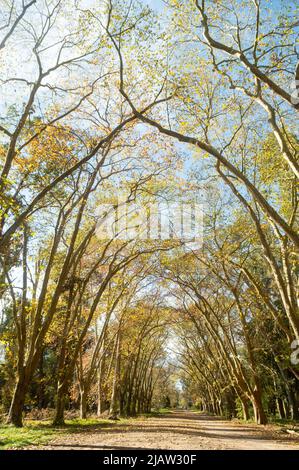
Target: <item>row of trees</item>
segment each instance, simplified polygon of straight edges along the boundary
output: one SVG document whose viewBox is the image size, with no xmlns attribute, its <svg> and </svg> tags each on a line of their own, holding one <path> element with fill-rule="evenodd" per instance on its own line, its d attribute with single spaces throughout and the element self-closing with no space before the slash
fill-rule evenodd
<svg viewBox="0 0 299 470">
<path fill-rule="evenodd" d="M 263 0 L 237 2 L 217 1 L 169 0 L 163 18 L 144 3 L 111 1 L 86 9 L 83 2 L 42 0 L 17 3 L 4 0 L 1 20 L 0 59 L 3 70 L 0 131 L 1 181 L 0 245 L 1 255 L 1 301 L 3 305 L 1 340 L 6 349 L 1 375 L 7 391 L 1 396 L 6 408 L 10 396 L 9 421 L 20 427 L 25 400 L 55 403 L 55 424 L 62 424 L 67 401 L 79 401 L 82 418 L 95 395 L 100 414 L 109 403 L 111 416 L 149 411 L 156 388 L 164 389 L 162 377 L 168 375 L 165 359 L 169 322 L 180 341 L 179 363 L 184 384 L 203 405 L 214 412 L 235 414 L 238 402 L 247 420 L 251 405 L 257 422 L 265 423 L 277 404 L 280 414 L 298 418 L 298 368 L 288 360 L 299 339 L 298 285 L 298 144 L 295 121 L 298 105 L 296 82 L 298 72 L 292 4 L 271 13 Z M 97 235 L 109 214 L 97 211 L 99 204 L 106 204 L 118 218 L 122 207 L 133 201 L 146 203 L 156 198 L 170 198 L 182 185 L 182 176 L 190 181 L 183 187 L 185 199 L 206 190 L 204 247 L 200 250 L 175 239 L 167 241 L 129 235 L 121 222 L 105 240 Z M 182 161 L 187 154 L 188 165 L 182 170 Z M 126 216 L 133 228 L 135 218 Z"/>
<path fill-rule="evenodd" d="M 153 111 L 145 116 L 138 112 L 133 93 L 126 88 L 126 46 L 114 43 L 120 59 L 120 89 L 134 113 L 144 122 L 156 128 L 164 135 L 190 145 L 196 155 L 206 158 L 207 163 L 199 165 L 197 179 L 218 178 L 221 201 L 225 200 L 223 185 L 230 191 L 229 212 L 224 204 L 214 210 L 211 201 L 207 213 L 211 226 L 206 233 L 205 254 L 193 252 L 182 277 L 181 268 L 169 279 L 183 290 L 185 297 L 183 307 L 192 322 L 191 346 L 186 339 L 185 323 L 180 334 L 184 345 L 183 356 L 188 365 L 187 370 L 196 383 L 201 382 L 200 397 L 209 397 L 213 411 L 222 412 L 221 404 L 227 391 L 233 387 L 233 394 L 241 401 L 245 420 L 248 416 L 248 401 L 252 405 L 257 423 L 267 423 L 265 409 L 269 402 L 268 413 L 273 413 L 275 399 L 281 416 L 288 415 L 298 419 L 298 369 L 290 361 L 291 348 L 298 347 L 298 193 L 298 142 L 294 125 L 298 99 L 287 90 L 296 90 L 297 58 L 293 45 L 295 37 L 294 24 L 291 14 L 279 15 L 277 23 L 272 19 L 270 28 L 266 23 L 270 13 L 262 2 L 170 2 L 171 24 L 174 41 L 169 40 L 176 53 L 169 60 L 174 63 L 172 70 L 180 87 L 174 92 L 172 113 L 168 113 L 166 119 L 156 117 Z M 189 273 L 193 261 L 196 271 Z M 210 361 L 213 374 L 208 375 Z M 183 55 L 184 69 L 180 68 Z M 208 274 L 202 274 L 203 265 Z M 248 3 L 255 5 L 253 11 Z M 243 16 L 244 7 L 248 15 Z"/>
<path fill-rule="evenodd" d="M 102 388 L 108 387 L 104 402 L 110 401 L 111 414 L 115 415 L 118 404 L 121 371 L 125 366 L 122 360 L 123 330 L 127 328 L 126 314 L 134 318 L 134 283 L 142 281 L 145 269 L 135 264 L 151 262 L 145 257 L 168 248 L 159 242 L 140 241 L 123 235 L 135 221 L 123 221 L 105 237 L 98 236 L 102 225 L 110 214 L 101 209 L 109 204 L 113 216 L 121 217 L 121 208 L 141 197 L 155 193 L 156 187 L 161 187 L 161 177 L 175 165 L 175 157 L 168 154 L 171 146 L 159 144 L 159 138 L 152 139 L 147 132 L 132 126 L 138 119 L 124 109 L 123 100 L 117 90 L 115 63 L 105 32 L 106 13 L 99 12 L 100 27 L 92 33 L 87 27 L 90 12 L 71 2 L 36 1 L 22 4 L 3 2 L 3 27 L 5 34 L 2 44 L 3 66 L 8 75 L 1 82 L 6 118 L 1 130 L 3 137 L 1 151 L 3 162 L 1 178 L 1 263 L 3 310 L 2 341 L 6 349 L 2 375 L 4 386 L 3 400 L 12 397 L 7 421 L 21 427 L 25 400 L 39 387 L 39 401 L 55 401 L 55 424 L 63 424 L 65 407 L 75 376 L 79 386 L 81 415 L 85 417 L 89 392 L 99 374 L 99 411 L 103 408 Z M 145 340 L 143 329 L 151 325 L 159 343 L 160 325 L 152 326 L 157 314 L 153 305 L 148 312 L 144 305 L 145 318 L 131 327 L 136 330 L 139 352 L 135 359 L 131 352 L 127 368 L 134 365 L 133 371 L 122 372 L 130 377 L 130 398 L 122 397 L 123 406 L 131 411 L 149 409 L 153 391 L 154 369 L 161 359 L 162 349 L 156 347 L 154 353 L 151 338 Z M 19 69 L 20 57 L 28 61 L 28 69 Z M 14 55 L 10 54 L 12 44 L 18 44 Z M 125 307 L 129 291 L 132 304 Z M 43 375 L 45 367 L 52 376 Z M 91 344 L 94 348 L 89 362 Z"/>
</svg>

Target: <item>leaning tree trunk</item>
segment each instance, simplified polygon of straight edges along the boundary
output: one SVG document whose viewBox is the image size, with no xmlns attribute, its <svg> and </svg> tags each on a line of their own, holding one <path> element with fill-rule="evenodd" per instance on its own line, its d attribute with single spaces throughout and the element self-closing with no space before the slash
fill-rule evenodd
<svg viewBox="0 0 299 470">
<path fill-rule="evenodd" d="M 248 421 L 250 418 L 249 408 L 248 404 L 248 400 L 245 398 L 240 398 L 242 406 L 243 420 Z"/>
</svg>

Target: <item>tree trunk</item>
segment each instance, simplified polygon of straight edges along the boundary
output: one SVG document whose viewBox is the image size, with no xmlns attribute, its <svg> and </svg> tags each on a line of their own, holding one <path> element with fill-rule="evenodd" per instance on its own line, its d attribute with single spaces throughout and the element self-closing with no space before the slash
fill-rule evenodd
<svg viewBox="0 0 299 470">
<path fill-rule="evenodd" d="M 105 401 L 103 395 L 102 387 L 100 381 L 98 381 L 98 390 L 97 407 L 97 416 L 101 416 L 106 409 L 105 405 Z"/>
<path fill-rule="evenodd" d="M 56 402 L 55 415 L 53 421 L 53 425 L 56 426 L 60 426 L 65 424 L 64 421 L 65 401 L 65 386 L 62 384 L 58 384 L 57 394 L 56 398 Z"/>
<path fill-rule="evenodd" d="M 261 424 L 263 425 L 267 424 L 267 417 L 264 410 L 262 402 L 260 391 L 255 389 L 253 393 L 253 397 L 252 404 L 253 404 L 255 420 L 257 424 Z"/>
<path fill-rule="evenodd" d="M 87 394 L 85 389 L 81 390 L 80 391 L 80 418 L 82 419 L 86 419 L 87 415 Z"/>
<path fill-rule="evenodd" d="M 217 402 L 218 403 L 219 415 L 219 416 L 223 416 L 224 412 L 223 414 L 223 407 L 222 400 L 220 397 Z"/>
<path fill-rule="evenodd" d="M 24 404 L 25 401 L 26 389 L 22 376 L 18 381 L 15 387 L 14 393 L 9 412 L 7 420 L 7 424 L 12 424 L 17 427 L 22 427 L 23 425 L 22 417 Z"/>
<path fill-rule="evenodd" d="M 295 420 L 299 418 L 298 404 L 290 379 L 289 380 L 288 370 L 284 370 L 283 366 L 278 362 L 277 362 L 281 375 L 284 381 L 288 404 L 289 406 L 289 413 L 285 413 L 288 417 L 290 413 L 291 419 Z"/>
<path fill-rule="evenodd" d="M 248 402 L 246 399 L 241 399 L 242 407 L 243 416 L 243 420 L 248 421 L 250 418 Z"/>
<path fill-rule="evenodd" d="M 104 373 L 105 363 L 105 358 L 103 355 L 100 361 L 97 380 L 97 389 L 98 393 L 97 398 L 97 416 L 100 416 L 105 410 L 106 409 L 105 404 L 105 399 L 104 395 L 103 386 L 102 387 Z"/>
<path fill-rule="evenodd" d="M 111 399 L 109 417 L 111 419 L 116 419 L 117 417 L 118 409 L 119 381 L 120 377 L 120 330 L 118 333 L 117 340 L 116 355 L 115 362 L 114 375 Z"/>
<path fill-rule="evenodd" d="M 289 419 L 290 417 L 290 409 L 289 404 L 287 400 L 284 400 L 283 402 L 285 415 L 286 419 Z"/>
<path fill-rule="evenodd" d="M 285 411 L 283 406 L 283 402 L 281 398 L 279 396 L 277 399 L 277 406 L 279 414 L 280 419 L 284 419 L 286 418 Z"/>
<path fill-rule="evenodd" d="M 290 386 L 288 394 L 288 400 L 290 405 L 291 415 L 291 419 L 294 420 L 298 420 L 299 418 L 298 402 L 295 395 L 294 391 L 293 391 Z"/>
</svg>

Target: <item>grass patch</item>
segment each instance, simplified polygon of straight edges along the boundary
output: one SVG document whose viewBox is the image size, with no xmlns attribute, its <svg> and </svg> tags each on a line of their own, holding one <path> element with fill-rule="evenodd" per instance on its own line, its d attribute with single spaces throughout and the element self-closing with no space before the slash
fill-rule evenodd
<svg viewBox="0 0 299 470">
<path fill-rule="evenodd" d="M 94 418 L 90 417 L 92 418 L 83 419 L 77 418 L 69 419 L 65 419 L 65 426 L 60 427 L 63 428 L 73 428 L 75 431 L 84 428 L 103 426 L 110 424 L 110 425 L 114 424 L 114 421 L 107 419 L 100 419 Z M 68 429 L 69 431 L 73 429 Z"/>
<path fill-rule="evenodd" d="M 143 414 L 145 416 L 154 416 L 161 415 L 173 412 L 174 411 L 176 411 L 176 409 L 170 408 L 161 408 L 153 410 L 149 413 Z"/>
<path fill-rule="evenodd" d="M 18 428 L 8 425 L 0 425 L 0 450 L 23 447 L 31 445 L 36 445 L 45 444 L 60 432 L 48 423 L 38 421 L 36 422 L 30 422 L 25 424 L 23 428 Z"/>
<path fill-rule="evenodd" d="M 13 449 L 34 445 L 35 446 L 48 444 L 47 443 L 53 439 L 63 434 L 69 434 L 77 432 L 85 432 L 100 429 L 116 428 L 128 424 L 131 418 L 114 421 L 106 419 L 89 418 L 84 420 L 79 418 L 66 420 L 64 426 L 53 426 L 50 421 L 30 420 L 25 420 L 23 428 L 18 428 L 10 425 L 0 424 L 0 450 Z"/>
</svg>

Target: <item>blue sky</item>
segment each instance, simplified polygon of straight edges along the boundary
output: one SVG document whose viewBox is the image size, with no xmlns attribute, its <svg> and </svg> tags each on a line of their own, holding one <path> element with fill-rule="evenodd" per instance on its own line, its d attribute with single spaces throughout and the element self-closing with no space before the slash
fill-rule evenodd
<svg viewBox="0 0 299 470">
<path fill-rule="evenodd" d="M 159 10 L 163 9 L 164 5 L 162 0 L 146 0 L 147 3 L 153 8 Z"/>
</svg>

